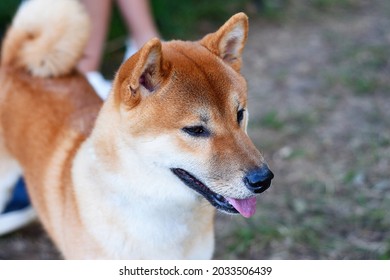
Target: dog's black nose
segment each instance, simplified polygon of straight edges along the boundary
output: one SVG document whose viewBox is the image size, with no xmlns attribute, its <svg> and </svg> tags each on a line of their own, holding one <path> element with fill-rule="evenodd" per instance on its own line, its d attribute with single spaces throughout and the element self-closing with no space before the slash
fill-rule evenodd
<svg viewBox="0 0 390 280">
<path fill-rule="evenodd" d="M 246 187 L 251 191 L 255 193 L 261 193 L 268 189 L 271 185 L 271 181 L 274 177 L 274 175 L 270 170 L 266 164 L 265 163 L 262 167 L 249 171 L 246 175 L 244 179 Z"/>
</svg>

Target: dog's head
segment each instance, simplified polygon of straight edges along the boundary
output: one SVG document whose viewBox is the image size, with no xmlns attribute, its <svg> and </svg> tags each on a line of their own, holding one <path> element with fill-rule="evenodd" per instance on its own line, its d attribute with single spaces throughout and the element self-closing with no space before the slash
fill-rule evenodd
<svg viewBox="0 0 390 280">
<path fill-rule="evenodd" d="M 162 43 L 157 39 L 152 39 L 137 53 L 122 65 L 117 74 L 113 88 L 113 101 L 120 114 L 122 129 L 128 138 L 129 145 L 136 145 L 136 149 L 140 149 L 149 163 L 174 173 L 184 188 L 189 187 L 204 197 L 219 210 L 230 213 L 240 213 L 247 218 L 254 214 L 256 205 L 256 194 L 263 192 L 270 186 L 273 175 L 264 161 L 263 157 L 248 137 L 246 130 L 248 120 L 247 101 L 247 88 L 245 80 L 240 74 L 241 56 L 248 34 L 248 21 L 245 14 L 241 13 L 234 16 L 216 32 L 208 35 L 198 42 L 175 41 Z"/>
</svg>

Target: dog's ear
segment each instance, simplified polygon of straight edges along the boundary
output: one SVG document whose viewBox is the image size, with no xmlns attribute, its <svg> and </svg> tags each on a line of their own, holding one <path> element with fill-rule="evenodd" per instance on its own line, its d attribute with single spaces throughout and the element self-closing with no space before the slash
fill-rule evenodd
<svg viewBox="0 0 390 280">
<path fill-rule="evenodd" d="M 164 77 L 163 65 L 162 48 L 160 40 L 155 38 L 147 42 L 138 52 L 122 65 L 118 72 L 117 81 L 120 85 L 120 100 L 131 107 L 135 106 L 141 101 L 142 97 L 150 95 L 157 91 Z"/>
<path fill-rule="evenodd" d="M 219 30 L 214 33 L 208 34 L 199 42 L 204 46 L 213 53 L 223 59 L 226 63 L 230 65 L 238 72 L 240 71 L 242 60 L 242 52 L 246 42 L 248 33 L 248 17 L 243 13 L 238 13 L 230 18 Z"/>
</svg>

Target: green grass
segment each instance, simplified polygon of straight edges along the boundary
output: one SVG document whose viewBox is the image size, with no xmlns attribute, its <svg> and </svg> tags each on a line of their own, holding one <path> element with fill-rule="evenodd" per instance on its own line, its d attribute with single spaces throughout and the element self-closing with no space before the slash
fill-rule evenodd
<svg viewBox="0 0 390 280">
<path fill-rule="evenodd" d="M 386 44 L 375 44 L 347 41 L 341 49 L 341 50 L 335 52 L 333 59 L 336 68 L 331 70 L 328 81 L 330 85 L 340 85 L 352 91 L 354 94 L 363 96 L 373 94 L 377 92 L 388 92 L 390 88 L 390 83 L 387 77 L 387 74 L 390 68 L 390 50 Z M 333 37 L 333 40 L 341 41 L 344 39 L 342 38 Z"/>
<path fill-rule="evenodd" d="M 350 170 L 349 170 L 344 174 L 343 179 L 343 183 L 347 184 L 351 184 L 355 179 L 357 175 L 357 174 L 356 170 L 352 169 Z"/>
<path fill-rule="evenodd" d="M 261 125 L 266 128 L 269 128 L 275 130 L 280 130 L 284 127 L 284 123 L 281 119 L 277 111 L 271 111 L 267 113 L 260 119 L 260 125 Z"/>
<path fill-rule="evenodd" d="M 303 148 L 295 148 L 297 149 L 293 149 L 290 154 L 286 157 L 286 159 L 291 160 L 299 158 L 305 158 L 303 157 L 307 156 L 307 151 Z"/>
<path fill-rule="evenodd" d="M 390 260 L 390 238 L 387 243 L 386 248 L 384 251 L 384 253 L 382 253 L 379 257 L 379 259 L 384 260 Z"/>
<path fill-rule="evenodd" d="M 255 251 L 266 247 L 271 242 L 276 240 L 280 240 L 282 237 L 278 224 L 273 221 L 269 220 L 268 217 L 260 216 L 255 223 L 250 220 L 246 220 L 245 225 L 242 226 L 233 231 L 229 239 L 230 241 L 228 247 L 229 253 L 235 255 L 238 257 L 245 258 L 248 254 L 249 251 Z"/>
<path fill-rule="evenodd" d="M 317 9 L 322 10 L 328 10 L 338 8 L 344 8 L 353 6 L 353 0 L 310 0 L 311 4 Z"/>
</svg>

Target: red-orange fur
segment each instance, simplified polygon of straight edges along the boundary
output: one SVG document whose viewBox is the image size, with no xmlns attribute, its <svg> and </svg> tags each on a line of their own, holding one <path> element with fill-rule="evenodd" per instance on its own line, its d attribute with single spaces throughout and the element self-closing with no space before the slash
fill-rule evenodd
<svg viewBox="0 0 390 280">
<path fill-rule="evenodd" d="M 171 217 L 167 223 L 179 227 L 185 226 L 186 239 L 174 232 L 159 232 L 160 228 L 156 228 L 156 235 L 169 234 L 174 247 L 166 249 L 161 241 L 161 251 L 146 250 L 150 240 L 140 243 L 131 239 L 137 234 L 125 232 L 132 226 L 121 224 L 115 211 L 107 208 L 100 209 L 102 202 L 97 201 L 112 184 L 96 186 L 93 179 L 104 181 L 111 174 L 129 173 L 126 181 L 138 176 L 133 170 L 122 170 L 127 159 L 138 156 L 130 153 L 124 155 L 120 143 L 135 145 L 137 140 L 143 141 L 164 135 L 171 137 L 176 150 L 188 156 L 206 171 L 215 191 L 229 193 L 241 198 L 249 195 L 242 191 L 224 187 L 232 178 L 241 176 L 243 171 L 262 164 L 264 159 L 245 133 L 246 124 L 237 123 L 237 110 L 247 106 L 247 89 L 245 80 L 239 73 L 241 65 L 241 53 L 246 40 L 248 27 L 247 18 L 243 13 L 233 16 L 221 29 L 198 42 L 187 42 L 177 41 L 162 43 L 157 39 L 150 40 L 140 51 L 121 66 L 114 81 L 111 95 L 102 108 L 102 102 L 82 75 L 74 70 L 74 65 L 57 77 L 48 76 L 41 78 L 31 74 L 22 57 L 14 54 L 8 46 L 30 44 L 28 40 L 24 42 L 11 41 L 18 35 L 13 30 L 7 35 L 0 72 L 0 135 L 5 143 L 0 152 L 9 153 L 22 167 L 32 201 L 44 226 L 66 258 L 121 258 L 130 256 L 120 254 L 129 248 L 132 257 L 212 257 L 214 209 L 206 203 L 199 207 L 199 198 L 173 177 L 168 168 L 162 171 L 167 181 L 179 186 L 179 193 L 192 204 L 186 210 L 185 224 L 175 225 L 176 217 Z M 182 128 L 200 122 L 206 123 L 214 135 L 208 139 L 190 139 L 182 133 Z M 121 233 L 130 246 L 123 248 L 122 243 L 113 245 L 97 234 L 95 226 L 101 222 L 114 234 Z M 91 206 L 104 217 L 88 216 Z M 91 156 L 98 159 L 89 159 L 88 149 L 93 149 Z M 162 219 L 167 219 L 163 209 L 156 209 L 162 213 Z M 143 205 L 145 201 L 129 201 Z M 137 190 L 151 186 L 136 186 Z M 29 38 L 21 33 L 19 38 Z M 148 197 L 152 206 L 154 199 Z M 85 197 L 87 192 L 94 197 Z M 207 245 L 202 239 L 207 236 Z M 93 173 L 98 169 L 102 173 Z M 159 193 L 165 190 L 155 189 Z"/>
<path fill-rule="evenodd" d="M 8 150 L 23 168 L 25 178 L 29 188 L 29 194 L 42 222 L 46 229 L 57 244 L 63 243 L 65 238 L 75 242 L 89 239 L 85 235 L 86 231 L 78 219 L 77 206 L 73 193 L 70 172 L 73 158 L 80 145 L 90 133 L 95 119 L 102 103 L 84 77 L 76 72 L 60 78 L 50 79 L 42 79 L 33 77 L 24 71 L 20 70 L 15 71 L 6 67 L 1 67 L 0 82 L 2 86 L 0 109 L 0 119 L 6 146 Z M 65 157 L 59 161 L 52 157 L 58 152 L 66 153 Z M 56 176 L 52 184 L 47 184 L 47 176 Z M 50 174 L 52 169 L 61 170 L 60 174 Z M 61 221 L 62 230 L 53 227 Z M 65 149 L 59 152 L 58 149 Z"/>
</svg>

